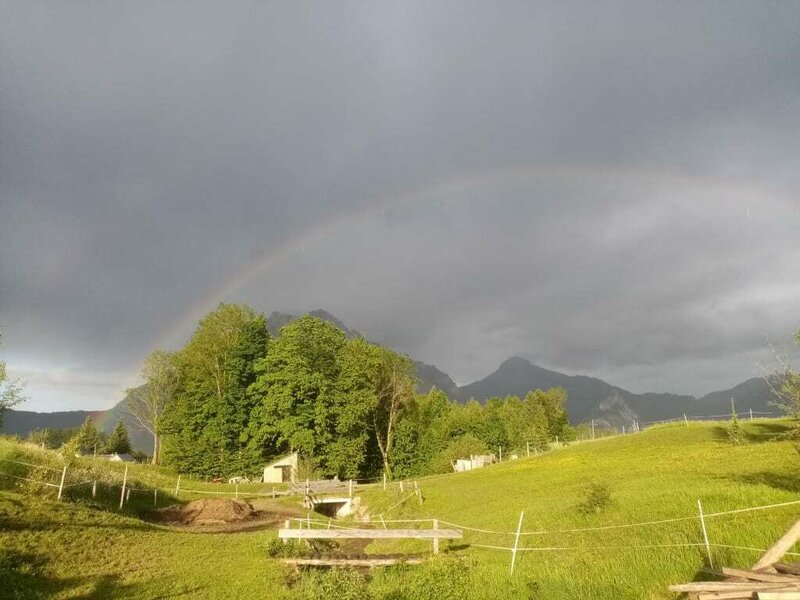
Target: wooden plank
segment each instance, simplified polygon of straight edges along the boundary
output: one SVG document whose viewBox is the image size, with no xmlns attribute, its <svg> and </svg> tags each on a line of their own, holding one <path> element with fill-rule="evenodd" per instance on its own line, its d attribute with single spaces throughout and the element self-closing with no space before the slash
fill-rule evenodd
<svg viewBox="0 0 800 600">
<path fill-rule="evenodd" d="M 462 539 L 462 531 L 443 529 L 435 530 L 415 529 L 289 529 L 279 529 L 279 539 L 423 539 L 427 540 L 440 539 Z"/>
<path fill-rule="evenodd" d="M 800 576 L 800 563 L 775 563 L 773 566 L 778 572 Z"/>
<path fill-rule="evenodd" d="M 408 558 L 373 558 L 369 559 L 321 558 L 317 559 L 309 558 L 286 558 L 280 560 L 285 564 L 297 566 L 332 566 L 374 567 L 385 566 L 390 566 L 398 564 L 406 564 L 415 565 L 423 563 L 423 559 L 410 557 Z"/>
<path fill-rule="evenodd" d="M 800 592 L 760 592 L 755 595 L 758 600 L 800 600 Z"/>
<path fill-rule="evenodd" d="M 765 553 L 753 567 L 753 569 L 761 569 L 767 567 L 780 560 L 800 538 L 800 521 L 798 521 L 771 547 Z"/>
<path fill-rule="evenodd" d="M 752 570 L 723 567 L 722 571 L 725 576 L 744 578 L 753 581 L 782 583 L 784 582 L 800 584 L 800 580 L 792 575 L 782 574 L 775 574 L 752 571 Z"/>
<path fill-rule="evenodd" d="M 696 595 L 697 600 L 753 600 L 753 592 L 703 592 Z"/>
<path fill-rule="evenodd" d="M 800 591 L 800 581 L 796 584 L 758 582 L 693 582 L 691 583 L 681 584 L 669 586 L 669 590 L 673 592 L 710 592 L 759 591 Z"/>
</svg>

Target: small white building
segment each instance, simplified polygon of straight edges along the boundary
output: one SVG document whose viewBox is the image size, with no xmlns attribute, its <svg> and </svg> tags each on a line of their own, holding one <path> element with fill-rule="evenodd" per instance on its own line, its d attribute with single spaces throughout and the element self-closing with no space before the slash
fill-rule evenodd
<svg viewBox="0 0 800 600">
<path fill-rule="evenodd" d="M 297 481 L 298 467 L 298 453 L 295 452 L 277 459 L 264 467 L 262 481 L 265 483 L 293 483 Z"/>
<path fill-rule="evenodd" d="M 452 465 L 455 472 L 463 472 L 487 466 L 496 462 L 496 457 L 493 453 L 488 455 L 471 455 L 469 459 L 456 459 L 452 461 Z"/>
<path fill-rule="evenodd" d="M 132 455 L 124 453 L 113 453 L 111 454 L 107 454 L 97 455 L 97 458 L 114 462 L 135 462 L 135 459 Z"/>
</svg>

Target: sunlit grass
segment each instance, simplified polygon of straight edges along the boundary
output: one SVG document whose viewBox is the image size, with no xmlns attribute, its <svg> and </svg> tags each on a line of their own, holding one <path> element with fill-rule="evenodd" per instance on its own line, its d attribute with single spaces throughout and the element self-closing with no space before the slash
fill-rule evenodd
<svg viewBox="0 0 800 600">
<path fill-rule="evenodd" d="M 701 423 L 653 428 L 638 434 L 569 447 L 530 459 L 521 459 L 471 472 L 419 479 L 423 505 L 412 494 L 413 482 L 401 494 L 395 482 L 386 493 L 379 485 L 360 493 L 373 518 L 436 518 L 466 526 L 507 532 L 491 534 L 464 531 L 464 540 L 441 544 L 445 554 L 469 561 L 465 598 L 669 598 L 668 584 L 692 580 L 706 564 L 704 547 L 645 548 L 641 546 L 702 543 L 696 500 L 701 499 L 706 513 L 798 500 L 800 496 L 800 458 L 792 443 L 779 439 L 792 423 L 773 419 L 741 423 L 748 438 L 741 446 L 729 443 L 723 424 Z M 211 598 L 280 597 L 291 593 L 285 585 L 285 570 L 266 558 L 264 550 L 274 531 L 227 534 L 192 534 L 150 525 L 129 514 L 117 515 L 113 503 L 95 506 L 75 497 L 56 504 L 52 492 L 41 497 L 14 490 L 0 491 L 0 546 L 10 559 L 25 563 L 6 572 L 42 592 L 41 597 L 68 598 L 86 597 L 133 598 L 186 597 Z M 711 544 L 767 548 L 800 516 L 800 504 L 776 509 L 707 518 Z M 437 564 L 380 570 L 372 574 L 371 589 L 377 598 L 413 598 L 413 593 L 449 571 Z M 583 515 L 576 509 L 591 482 L 606 484 L 612 501 L 597 514 Z M 751 566 L 759 556 L 757 551 L 713 547 L 714 563 L 732 566 Z M 477 548 L 477 544 L 512 547 L 520 511 L 524 511 L 523 530 L 552 532 L 521 537 L 515 576 L 509 576 L 511 552 Z M 131 479 L 174 488 L 175 473 L 143 465 L 130 468 Z M 587 528 L 684 517 L 691 519 L 643 527 L 556 533 L 552 530 Z M 397 549 L 430 552 L 430 543 L 405 542 L 397 544 L 374 543 L 367 549 L 374 554 Z M 0 441 L 0 457 L 29 455 L 31 449 Z M 41 457 L 57 465 L 57 459 L 44 453 Z M 215 490 L 219 485 L 192 482 Z M 566 547 L 570 550 L 529 550 Z M 407 495 L 407 501 L 389 509 Z"/>
</svg>

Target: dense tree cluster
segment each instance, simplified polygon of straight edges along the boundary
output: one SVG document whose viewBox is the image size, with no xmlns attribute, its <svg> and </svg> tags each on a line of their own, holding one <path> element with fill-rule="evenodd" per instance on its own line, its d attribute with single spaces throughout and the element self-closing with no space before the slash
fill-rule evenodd
<svg viewBox="0 0 800 600">
<path fill-rule="evenodd" d="M 155 453 L 166 463 L 183 472 L 209 477 L 257 473 L 267 459 L 295 450 L 315 475 L 361 478 L 384 474 L 403 477 L 450 469 L 450 459 L 475 453 L 543 447 L 557 436 L 568 439 L 570 432 L 564 407 L 564 390 L 535 391 L 522 398 L 491 399 L 484 407 L 476 402 L 461 405 L 450 401 L 444 393 L 435 389 L 418 396 L 412 362 L 406 357 L 360 338 L 350 338 L 332 323 L 308 314 L 288 324 L 271 340 L 264 316 L 245 306 L 223 304 L 203 319 L 185 347 L 176 353 L 157 353 L 149 358 L 144 373 L 146 381 L 137 398 L 147 406 L 157 406 L 158 417 L 152 428 Z"/>
</svg>

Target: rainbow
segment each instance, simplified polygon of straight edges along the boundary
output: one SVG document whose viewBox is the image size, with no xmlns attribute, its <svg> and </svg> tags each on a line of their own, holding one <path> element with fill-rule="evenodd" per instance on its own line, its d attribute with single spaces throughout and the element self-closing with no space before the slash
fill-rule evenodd
<svg viewBox="0 0 800 600">
<path fill-rule="evenodd" d="M 258 256 L 219 285 L 199 302 L 190 308 L 181 319 L 166 330 L 151 348 L 169 348 L 178 344 L 202 317 L 222 302 L 231 301 L 235 293 L 247 284 L 256 280 L 274 267 L 328 236 L 361 220 L 391 208 L 444 198 L 469 197 L 464 192 L 502 183 L 543 180 L 589 181 L 598 185 L 655 186 L 688 189 L 710 193 L 723 193 L 734 199 L 745 196 L 758 198 L 760 202 L 777 201 L 793 213 L 788 199 L 779 198 L 775 193 L 743 181 L 707 178 L 682 173 L 626 168 L 603 164 L 529 164 L 472 172 L 460 173 L 419 186 L 401 191 L 370 202 L 352 211 L 308 228 L 290 240 Z"/>
</svg>

